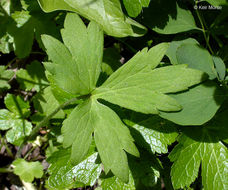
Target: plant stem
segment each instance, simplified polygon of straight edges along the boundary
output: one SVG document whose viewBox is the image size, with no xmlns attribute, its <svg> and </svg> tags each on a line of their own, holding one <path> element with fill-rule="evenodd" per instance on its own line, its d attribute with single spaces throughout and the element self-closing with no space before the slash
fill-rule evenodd
<svg viewBox="0 0 228 190">
<path fill-rule="evenodd" d="M 0 173 L 8 173 L 13 172 L 13 169 L 7 168 L 0 168 Z"/>
<path fill-rule="evenodd" d="M 207 46 L 209 49 L 212 55 L 213 53 L 214 55 L 214 53 L 210 45 L 209 41 L 209 37 L 207 37 L 205 28 L 203 22 L 203 21 L 199 12 L 197 8 L 196 11 L 196 13 L 200 22 L 202 29 L 203 35 L 205 39 Z"/>
<path fill-rule="evenodd" d="M 3 139 L 2 136 L 0 136 L 1 142 L 1 144 L 5 147 L 8 154 L 12 159 L 14 157 L 12 152 L 5 141 L 4 137 Z"/>
<path fill-rule="evenodd" d="M 77 97 L 77 98 L 73 98 L 66 102 L 61 105 L 50 114 L 46 117 L 34 128 L 33 129 L 29 137 L 29 139 L 32 139 L 37 133 L 41 127 L 45 125 L 48 121 L 62 109 L 67 106 L 71 104 L 81 98 Z"/>
<path fill-rule="evenodd" d="M 57 108 L 50 114 L 46 117 L 38 124 L 33 129 L 29 137 L 25 138 L 25 139 L 21 146 L 20 146 L 18 151 L 16 157 L 20 157 L 22 149 L 23 146 L 25 142 L 34 138 L 38 132 L 40 128 L 44 126 L 48 121 L 62 109 L 67 106 L 71 104 L 80 99 L 82 99 L 87 96 L 81 96 L 79 97 L 73 98 L 66 102 L 62 104 Z"/>
</svg>

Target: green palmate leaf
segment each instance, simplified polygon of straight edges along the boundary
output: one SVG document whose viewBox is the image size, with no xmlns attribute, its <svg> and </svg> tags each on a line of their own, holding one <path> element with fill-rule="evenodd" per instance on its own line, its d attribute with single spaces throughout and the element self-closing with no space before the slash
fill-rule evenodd
<svg viewBox="0 0 228 190">
<path fill-rule="evenodd" d="M 20 85 L 20 88 L 26 90 L 30 90 L 34 88 L 37 91 L 39 91 L 49 85 L 45 76 L 44 69 L 41 64 L 37 61 L 33 61 L 31 64 L 26 66 L 26 69 L 21 69 L 16 72 L 16 74 L 17 78 L 16 78 Z"/>
<path fill-rule="evenodd" d="M 20 177 L 20 179 L 26 182 L 31 182 L 35 179 L 33 178 L 41 178 L 43 175 L 43 166 L 38 162 L 28 162 L 23 159 L 19 158 L 13 162 L 14 169 L 14 173 Z"/>
<path fill-rule="evenodd" d="M 42 36 L 42 39 L 47 51 L 50 60 L 53 61 L 53 64 L 47 63 L 45 65 L 47 69 L 53 76 L 53 78 L 57 84 L 59 86 L 66 91 L 73 94 L 77 94 L 84 95 L 89 93 L 94 89 L 100 73 L 100 66 L 102 61 L 103 47 L 103 34 L 101 30 L 95 22 L 91 22 L 87 28 L 81 20 L 78 15 L 69 13 L 66 18 L 64 26 L 66 27 L 62 31 L 62 35 L 65 46 L 57 40 L 51 37 L 46 35 Z"/>
<path fill-rule="evenodd" d="M 203 129 L 189 128 L 184 131 L 184 133 L 179 140 L 179 143 L 174 149 L 169 156 L 172 162 L 174 162 L 171 171 L 171 176 L 173 185 L 175 189 L 189 187 L 191 183 L 195 180 L 198 175 L 198 171 L 201 163 L 202 165 L 202 176 L 203 186 L 205 190 L 215 189 L 219 189 L 224 190 L 228 188 L 227 178 L 228 176 L 228 161 L 227 163 L 228 153 L 227 149 L 218 139 L 214 131 L 210 131 Z"/>
<path fill-rule="evenodd" d="M 179 63 L 178 62 L 176 56 L 177 49 L 182 45 L 185 44 L 198 44 L 198 43 L 195 39 L 191 38 L 188 38 L 184 40 L 175 40 L 171 42 L 169 48 L 167 50 L 166 55 L 169 57 L 171 64 L 175 65 Z"/>
<path fill-rule="evenodd" d="M 74 186 L 74 184 L 78 183 L 82 183 L 84 187 L 88 185 L 93 186 L 96 182 L 96 181 L 99 177 L 102 171 L 101 164 L 97 163 L 96 162 L 98 155 L 98 153 L 93 150 L 90 150 L 89 154 L 85 157 L 83 161 L 76 165 L 72 165 L 70 161 L 71 153 L 70 149 L 61 149 L 53 154 L 49 159 L 48 157 L 48 162 L 51 164 L 48 170 L 50 174 L 50 176 L 48 179 L 48 184 L 49 188 L 58 189 L 62 190 L 62 189 L 75 187 Z"/>
<path fill-rule="evenodd" d="M 31 123 L 26 120 L 22 119 L 21 119 L 16 115 L 12 113 L 7 110 L 3 109 L 1 109 L 0 112 L 0 129 L 3 130 L 8 130 L 6 134 L 6 138 L 8 142 L 18 146 L 23 142 L 24 138 L 30 134 L 32 130 L 32 126 Z"/>
<path fill-rule="evenodd" d="M 158 114 L 159 110 L 166 111 L 177 111 L 181 109 L 181 105 L 177 101 L 166 94 L 180 91 L 185 90 L 189 87 L 202 81 L 203 79 L 203 74 L 201 71 L 190 69 L 185 65 L 169 66 L 156 69 L 152 70 L 148 67 L 134 72 L 137 68 L 137 64 L 134 69 L 130 70 L 131 61 L 125 65 L 110 76 L 102 86 L 93 92 L 96 98 L 100 98 L 123 107 L 139 112 L 146 113 Z"/>
<path fill-rule="evenodd" d="M 212 57 L 206 49 L 204 49 L 198 45 L 196 44 L 182 44 L 178 49 L 176 53 L 178 64 L 186 64 L 191 68 L 192 68 L 203 71 L 209 75 L 209 79 L 213 79 L 216 78 L 216 73 Z"/>
<path fill-rule="evenodd" d="M 41 91 L 37 94 L 35 96 L 33 100 L 34 106 L 37 111 L 41 114 L 45 116 L 47 116 L 49 115 L 57 109 L 60 105 L 58 101 L 55 98 L 51 90 L 51 87 L 48 87 Z M 55 119 L 57 118 L 57 119 L 61 118 L 63 119 L 65 115 L 63 111 L 61 110 L 53 117 L 51 118 Z"/>
<path fill-rule="evenodd" d="M 64 137 L 64 141 L 63 143 L 64 147 L 68 147 L 72 144 L 72 149 L 71 158 L 74 163 L 78 163 L 84 158 L 88 151 L 91 143 L 92 137 L 92 132 L 94 131 L 95 142 L 100 156 L 105 169 L 106 173 L 110 170 L 117 176 L 124 181 L 128 181 L 128 170 L 127 157 L 124 151 L 125 150 L 130 153 L 138 156 L 138 152 L 136 148 L 133 143 L 133 139 L 131 138 L 129 130 L 123 124 L 120 120 L 118 116 L 112 110 L 96 101 L 97 100 L 88 100 L 83 103 L 77 106 L 66 120 L 64 121 L 62 130 Z"/>
<path fill-rule="evenodd" d="M 141 12 L 143 7 L 148 7 L 150 2 L 150 0 L 132 0 L 134 1 L 130 0 L 123 0 L 124 5 L 127 11 L 129 16 L 134 17 L 138 16 L 140 12 Z"/>
<path fill-rule="evenodd" d="M 5 89 L 9 89 L 10 87 L 10 85 L 8 83 L 9 80 L 13 77 L 14 73 L 12 70 L 7 70 L 6 71 L 5 66 L 0 66 L 0 92 Z"/>
<path fill-rule="evenodd" d="M 89 0 L 79 1 L 81 0 L 38 0 L 41 6 L 44 11 L 48 12 L 56 10 L 64 10 L 73 11 L 77 13 L 90 20 L 95 21 L 100 24 L 105 32 L 109 35 L 120 37 L 124 37 L 129 35 L 134 36 L 139 36 L 143 35 L 146 31 L 145 27 L 125 16 L 121 8 L 121 4 L 119 0 L 97 0 L 92 2 Z"/>
<path fill-rule="evenodd" d="M 155 116 L 136 124 L 130 121 L 125 121 L 127 124 L 131 126 L 131 131 L 134 138 L 137 144 L 142 147 L 153 153 L 157 152 L 158 153 L 167 153 L 168 151 L 168 145 L 170 145 L 174 142 L 176 141 L 176 137 L 178 136 L 176 129 L 172 123 L 165 120 L 164 120 L 157 116 Z"/>
<path fill-rule="evenodd" d="M 143 23 L 149 27 L 153 30 L 158 33 L 165 34 L 175 34 L 181 32 L 190 31 L 188 30 L 198 29 L 195 23 L 194 18 L 190 11 L 186 9 L 181 8 L 177 3 L 175 0 L 171 0 L 167 2 L 166 0 L 162 0 L 160 1 L 151 1 L 149 8 L 145 8 L 143 12 Z"/>
<path fill-rule="evenodd" d="M 182 125 L 201 125 L 211 119 L 215 114 L 224 100 L 225 99 L 225 95 L 222 89 L 212 82 L 206 82 L 185 92 L 180 93 L 171 95 L 171 97 L 175 98 L 182 106 L 183 108 L 181 111 L 177 112 L 169 112 L 171 113 L 164 112 L 160 112 L 160 116 L 173 122 Z"/>
<path fill-rule="evenodd" d="M 30 114 L 30 109 L 29 102 L 25 102 L 21 96 L 16 96 L 12 94 L 7 94 L 4 100 L 4 102 L 6 106 L 9 110 L 17 115 L 21 118 L 25 118 L 29 116 Z"/>
</svg>

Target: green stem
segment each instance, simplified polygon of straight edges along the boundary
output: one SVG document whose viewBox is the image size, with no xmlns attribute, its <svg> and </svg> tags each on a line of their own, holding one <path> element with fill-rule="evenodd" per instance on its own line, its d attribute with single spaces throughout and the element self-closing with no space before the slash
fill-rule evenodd
<svg viewBox="0 0 228 190">
<path fill-rule="evenodd" d="M 0 168 L 0 173 L 9 173 L 13 172 L 13 169 L 7 168 Z"/>
<path fill-rule="evenodd" d="M 209 42 L 209 38 L 207 36 L 206 31 L 204 26 L 203 21 L 198 10 L 199 9 L 196 9 L 196 13 L 200 22 L 202 29 L 203 35 L 205 39 L 207 46 L 209 49 L 212 55 L 213 53 L 214 55 L 214 53 L 211 47 Z"/>
<path fill-rule="evenodd" d="M 66 102 L 62 104 L 57 108 L 49 115 L 43 119 L 40 123 L 35 126 L 37 127 L 34 127 L 29 137 L 25 138 L 24 143 L 20 146 L 18 151 L 16 157 L 20 157 L 22 149 L 23 146 L 25 142 L 34 138 L 37 134 L 40 128 L 44 126 L 48 121 L 62 109 L 67 106 L 71 104 L 80 99 L 82 99 L 86 97 L 87 96 L 81 96 L 79 97 L 73 98 Z"/>
<path fill-rule="evenodd" d="M 5 141 L 5 139 L 0 136 L 1 142 L 1 144 L 5 147 L 8 154 L 12 159 L 14 157 L 12 152 Z"/>
<path fill-rule="evenodd" d="M 39 129 L 45 125 L 51 118 L 57 114 L 60 110 L 76 101 L 81 98 L 79 97 L 75 98 L 73 98 L 66 102 L 61 105 L 56 109 L 49 115 L 46 117 L 34 128 L 33 129 L 29 137 L 29 139 L 33 139 L 34 136 L 38 133 Z"/>
</svg>

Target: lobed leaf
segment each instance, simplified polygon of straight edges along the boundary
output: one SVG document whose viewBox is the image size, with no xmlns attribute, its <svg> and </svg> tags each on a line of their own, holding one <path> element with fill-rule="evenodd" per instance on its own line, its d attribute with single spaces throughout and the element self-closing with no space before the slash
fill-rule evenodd
<svg viewBox="0 0 228 190">
<path fill-rule="evenodd" d="M 168 151 L 168 145 L 170 145 L 174 142 L 176 141 L 176 137 L 178 136 L 177 130 L 175 128 L 173 124 L 162 119 L 157 116 L 155 116 L 147 119 L 138 123 L 136 123 L 126 120 L 124 121 L 131 127 L 130 129 L 135 140 L 137 144 L 143 148 L 147 149 L 150 152 L 155 153 L 155 152 L 160 154 L 163 153 L 167 153 Z"/>
<path fill-rule="evenodd" d="M 12 70 L 6 70 L 5 66 L 0 66 L 0 91 L 3 91 L 5 89 L 9 89 L 10 87 L 10 85 L 8 83 L 9 80 L 13 77 L 14 73 Z"/>
<path fill-rule="evenodd" d="M 19 117 L 12 113 L 7 110 L 3 109 L 1 109 L 0 112 L 0 129 L 3 130 L 8 130 L 6 133 L 6 138 L 8 142 L 13 144 L 17 146 L 20 146 L 23 141 L 26 135 L 28 137 L 32 130 L 32 126 L 30 122 L 26 120 L 18 118 Z"/>
<path fill-rule="evenodd" d="M 102 170 L 101 165 L 100 163 L 96 163 L 96 161 L 98 157 L 98 153 L 93 150 L 91 150 L 89 154 L 78 164 L 76 165 L 72 165 L 70 161 L 71 153 L 70 149 L 60 149 L 59 151 L 55 152 L 52 156 L 48 158 L 48 162 L 51 164 L 48 170 L 50 174 L 50 176 L 48 179 L 48 186 L 51 188 L 56 189 L 60 189 L 71 188 L 77 183 L 82 183 L 86 186 L 88 185 L 93 186 L 96 182 L 100 175 Z"/>
<path fill-rule="evenodd" d="M 33 178 L 41 178 L 43 175 L 43 167 L 40 162 L 28 162 L 23 159 L 19 158 L 13 162 L 14 169 L 14 173 L 20 177 L 20 179 L 26 182 L 31 182 L 35 179 Z"/>
<path fill-rule="evenodd" d="M 90 20 L 95 21 L 100 25 L 105 32 L 109 35 L 117 37 L 125 37 L 130 35 L 133 36 L 141 36 L 145 34 L 146 28 L 137 22 L 126 17 L 122 11 L 121 4 L 119 0 L 97 0 L 91 3 L 90 0 L 79 1 L 81 0 L 38 0 L 39 3 L 44 11 L 49 12 L 57 10 L 66 10 L 75 12 Z"/>
<path fill-rule="evenodd" d="M 179 144 L 175 147 L 169 156 L 170 160 L 174 163 L 171 170 L 171 175 L 172 181 L 174 188 L 180 188 L 189 187 L 191 183 L 195 180 L 198 175 L 200 164 L 202 165 L 202 177 L 203 185 L 205 189 L 227 189 L 228 185 L 227 181 L 228 173 L 228 162 L 227 164 L 228 153 L 227 149 L 218 139 L 214 132 L 206 129 L 189 128 L 184 131 L 184 133 L 179 140 Z M 210 124 L 207 126 L 210 127 Z"/>
</svg>

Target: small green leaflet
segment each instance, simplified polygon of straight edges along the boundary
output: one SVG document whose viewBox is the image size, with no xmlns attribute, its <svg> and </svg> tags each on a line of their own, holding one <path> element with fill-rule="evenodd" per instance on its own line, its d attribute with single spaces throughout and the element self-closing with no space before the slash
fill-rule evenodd
<svg viewBox="0 0 228 190">
<path fill-rule="evenodd" d="M 125 16 L 121 8 L 121 4 L 119 0 L 97 0 L 91 3 L 91 0 L 83 0 L 85 1 L 77 0 L 38 0 L 40 5 L 45 12 L 49 12 L 57 10 L 66 10 L 75 12 L 92 21 L 96 21 L 108 35 L 117 37 L 136 36 L 140 36 L 144 35 L 147 29 L 143 26 L 135 21 Z"/>
<path fill-rule="evenodd" d="M 214 63 L 216 71 L 217 71 L 218 79 L 223 80 L 225 79 L 226 73 L 226 66 L 221 58 L 216 56 L 211 57 L 213 58 Z"/>
<path fill-rule="evenodd" d="M 9 80 L 13 77 L 14 73 L 12 70 L 7 70 L 6 71 L 5 66 L 0 66 L 0 92 L 4 90 L 6 90 L 10 88 L 10 85 L 8 83 Z"/>
<path fill-rule="evenodd" d="M 16 72 L 16 78 L 20 85 L 20 88 L 28 91 L 33 89 L 33 88 L 37 91 L 39 91 L 44 88 L 48 86 L 48 83 L 46 78 L 45 75 L 43 66 L 37 61 L 33 61 L 30 65 L 26 65 L 26 69 L 21 69 Z"/>
<path fill-rule="evenodd" d="M 143 23 L 153 30 L 158 33 L 165 34 L 174 34 L 182 32 L 185 32 L 190 30 L 199 29 L 196 25 L 194 18 L 191 12 L 187 9 L 181 7 L 186 5 L 179 6 L 183 2 L 178 2 L 174 0 L 168 0 L 170 1 L 163 0 L 159 0 L 161 1 L 151 1 L 150 5 L 149 7 L 144 9 L 143 11 L 142 18 L 143 18 L 142 23 Z"/>
<path fill-rule="evenodd" d="M 49 157 L 47 161 L 51 164 L 48 170 L 50 176 L 48 179 L 48 184 L 49 188 L 57 189 L 61 190 L 66 188 L 70 188 L 74 187 L 74 184 L 79 183 L 83 183 L 85 187 L 86 186 L 89 185 L 89 186 L 93 186 L 96 182 L 100 175 L 102 170 L 101 165 L 100 163 L 96 163 L 97 157 L 98 157 L 98 153 L 93 151 L 89 151 L 91 152 L 85 157 L 83 161 L 76 165 L 72 165 L 70 161 L 70 157 L 71 153 L 70 149 L 60 149 L 60 150 L 56 152 L 50 157 Z"/>
<path fill-rule="evenodd" d="M 154 116 L 140 122 L 137 124 L 133 122 L 126 120 L 125 119 L 125 123 L 127 123 L 127 125 L 131 126 L 130 130 L 137 144 L 143 148 L 147 149 L 149 152 L 154 153 L 167 153 L 168 151 L 168 145 L 170 145 L 174 142 L 175 142 L 178 135 L 177 131 L 173 124 L 157 116 Z"/>
<path fill-rule="evenodd" d="M 183 108 L 181 111 L 177 112 L 160 112 L 160 116 L 173 122 L 180 125 L 201 125 L 210 120 L 215 114 L 223 102 L 225 98 L 225 93 L 222 89 L 221 87 L 217 86 L 217 84 L 213 82 L 206 82 L 204 83 L 199 85 L 184 92 L 170 95 L 170 96 L 174 98 L 181 104 Z"/>
<path fill-rule="evenodd" d="M 100 73 L 100 65 L 102 61 L 103 47 L 103 33 L 96 23 L 91 22 L 87 29 L 86 27 L 77 14 L 67 14 L 64 25 L 65 27 L 62 31 L 62 35 L 65 46 L 60 42 L 52 37 L 43 34 L 42 39 L 50 59 L 53 63 L 45 64 L 47 70 L 52 74 L 55 81 L 61 88 L 70 93 L 77 95 L 84 95 L 89 93 L 94 89 Z"/>
<path fill-rule="evenodd" d="M 43 175 L 43 167 L 40 162 L 28 162 L 23 159 L 19 158 L 12 163 L 14 167 L 14 174 L 18 175 L 20 178 L 22 180 L 26 182 L 31 182 L 35 179 L 33 178 L 41 178 Z"/>
<path fill-rule="evenodd" d="M 124 5 L 127 11 L 129 16 L 134 17 L 138 16 L 140 12 L 141 12 L 143 7 L 148 7 L 150 2 L 150 0 L 123 0 Z"/>
<path fill-rule="evenodd" d="M 29 135 L 32 129 L 32 127 L 31 123 L 24 119 L 29 116 L 30 112 L 29 107 L 29 103 L 24 101 L 21 96 L 17 96 L 17 97 L 11 94 L 8 94 L 5 98 L 5 104 L 6 106 L 10 111 L 3 109 L 0 110 L 0 129 L 3 130 L 8 130 L 6 133 L 6 137 L 7 141 L 13 144 L 18 146 L 22 143 L 24 138 Z"/>
<path fill-rule="evenodd" d="M 174 163 L 171 170 L 171 176 L 173 185 L 175 189 L 189 187 L 192 182 L 197 178 L 200 165 L 201 164 L 202 170 L 201 172 L 204 190 L 208 190 L 217 189 L 225 190 L 228 188 L 228 184 L 227 180 L 228 176 L 228 151 L 226 147 L 218 138 L 213 130 L 209 130 L 200 128 L 186 128 L 183 133 L 179 140 L 179 144 L 174 148 L 169 156 L 170 160 Z M 210 127 L 211 123 L 207 125 Z"/>
</svg>

